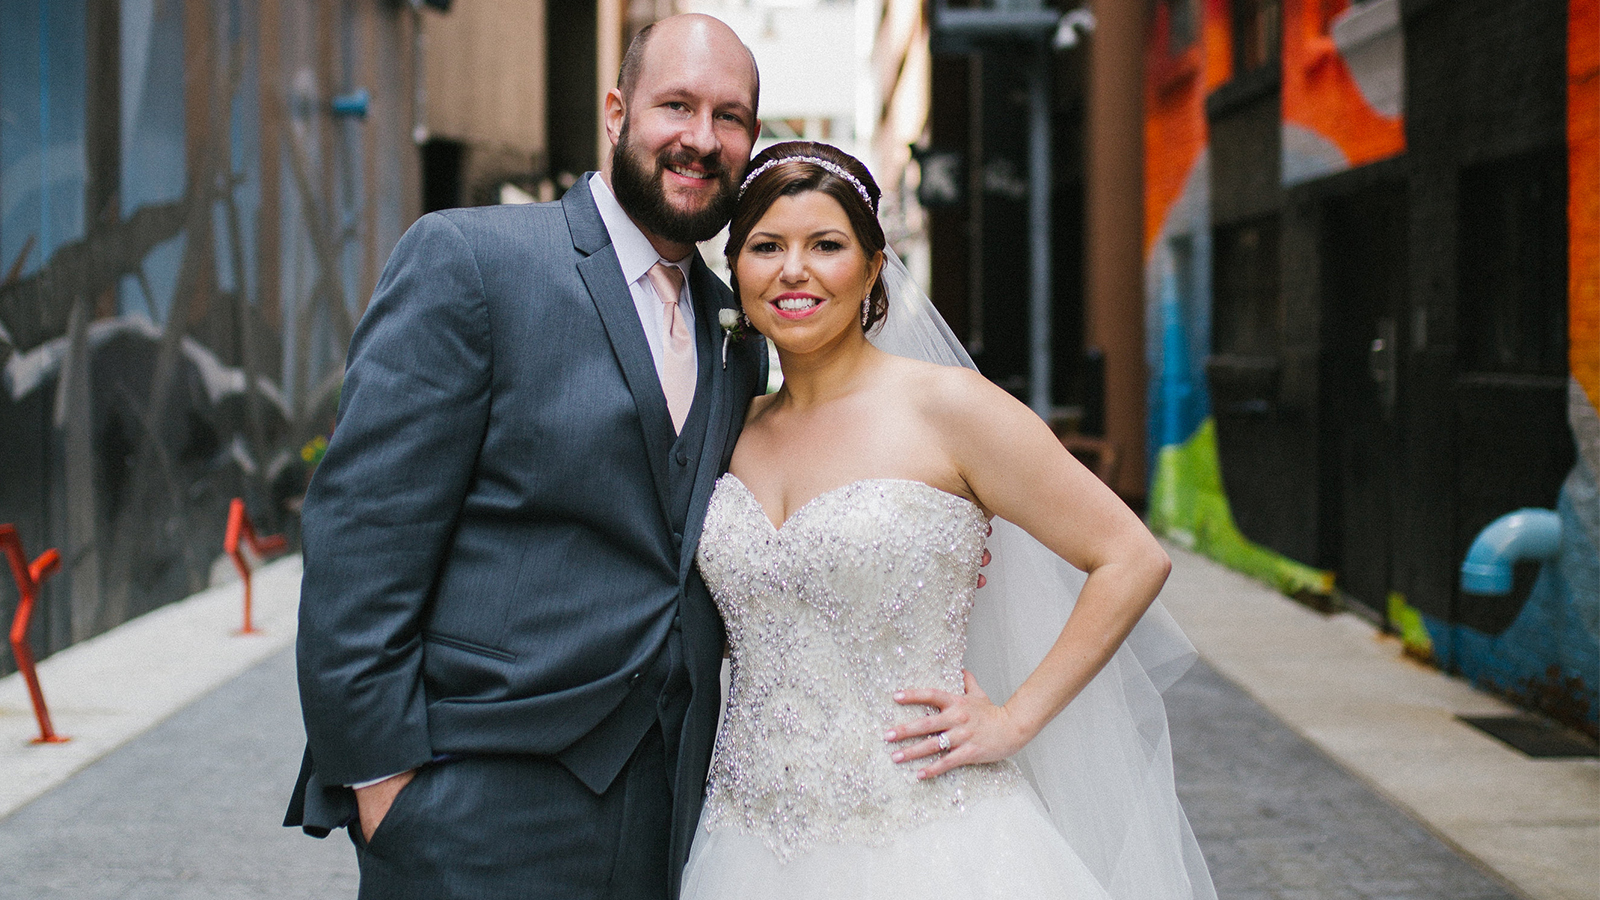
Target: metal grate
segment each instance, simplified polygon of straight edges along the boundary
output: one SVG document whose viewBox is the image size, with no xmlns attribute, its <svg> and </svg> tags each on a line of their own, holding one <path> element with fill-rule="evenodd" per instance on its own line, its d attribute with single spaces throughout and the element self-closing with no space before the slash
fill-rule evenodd
<svg viewBox="0 0 1600 900">
<path fill-rule="evenodd" d="M 1514 715 L 1510 716 L 1458 716 L 1457 718 L 1533 758 L 1600 757 L 1600 745 L 1583 735 L 1556 724 L 1535 717 Z"/>
</svg>

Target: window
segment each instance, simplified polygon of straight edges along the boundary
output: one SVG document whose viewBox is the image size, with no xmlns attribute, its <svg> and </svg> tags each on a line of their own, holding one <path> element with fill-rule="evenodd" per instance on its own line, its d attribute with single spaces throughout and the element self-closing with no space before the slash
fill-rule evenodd
<svg viewBox="0 0 1600 900">
<path fill-rule="evenodd" d="M 1565 158 L 1563 148 L 1557 146 L 1465 168 L 1459 180 L 1460 237 L 1458 262 L 1459 296 L 1458 340 L 1464 368 L 1472 372 L 1560 376 L 1567 373 L 1567 256 Z"/>
<path fill-rule="evenodd" d="M 1282 304 L 1279 288 L 1278 225 L 1276 218 L 1265 218 L 1218 228 L 1214 240 L 1213 348 L 1216 355 L 1267 356 L 1276 355 L 1280 343 Z"/>
<path fill-rule="evenodd" d="M 1233 7 L 1233 63 L 1236 76 L 1276 63 L 1279 56 L 1281 33 L 1281 0 L 1235 0 Z"/>
</svg>

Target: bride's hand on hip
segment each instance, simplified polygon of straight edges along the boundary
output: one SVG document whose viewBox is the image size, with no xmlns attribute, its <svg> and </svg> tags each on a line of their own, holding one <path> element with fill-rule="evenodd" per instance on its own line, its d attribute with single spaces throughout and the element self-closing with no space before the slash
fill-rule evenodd
<svg viewBox="0 0 1600 900">
<path fill-rule="evenodd" d="M 963 670 L 965 694 L 958 694 L 936 689 L 909 689 L 894 693 L 894 700 L 903 705 L 934 706 L 938 711 L 918 719 L 890 727 L 883 736 L 887 742 L 898 742 L 919 737 L 923 739 L 894 750 L 890 758 L 897 763 L 907 763 L 934 757 L 931 763 L 917 772 L 919 780 L 935 777 L 960 766 L 1001 761 L 1018 752 L 1031 737 L 1004 706 L 994 704 L 977 683 L 971 672 Z"/>
</svg>

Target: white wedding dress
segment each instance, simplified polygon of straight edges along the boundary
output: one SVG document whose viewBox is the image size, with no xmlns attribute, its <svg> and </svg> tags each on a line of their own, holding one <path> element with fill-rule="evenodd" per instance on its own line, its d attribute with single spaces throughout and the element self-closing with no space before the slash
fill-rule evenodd
<svg viewBox="0 0 1600 900">
<path fill-rule="evenodd" d="M 1075 605 L 1085 576 L 1016 525 L 994 518 L 986 588 L 974 590 L 987 529 L 975 504 L 920 482 L 889 479 L 860 480 L 817 496 L 776 529 L 748 489 L 731 473 L 717 482 L 705 519 L 696 560 L 726 623 L 732 651 L 732 685 L 709 776 L 707 799 L 682 882 L 684 900 L 767 898 L 1005 898 L 1009 900 L 1218 900 L 1203 856 L 1177 798 L 1163 693 L 1195 659 L 1193 647 L 1157 599 L 1099 674 L 1009 763 L 963 767 L 924 782 L 915 778 L 919 763 L 894 764 L 882 731 L 923 711 L 892 702 L 892 692 L 910 686 L 962 691 L 964 665 L 997 703 L 1010 696 L 1050 650 Z M 977 367 L 890 248 L 883 274 L 891 312 L 868 340 L 884 351 L 934 364 Z"/>
<path fill-rule="evenodd" d="M 1014 762 L 962 767 L 927 781 L 916 780 L 920 763 L 893 764 L 883 730 L 925 711 L 892 702 L 894 690 L 930 686 L 960 693 L 967 632 L 987 523 L 974 503 L 920 482 L 880 478 L 855 482 L 817 496 L 776 529 L 745 485 L 728 474 L 718 482 L 706 515 L 697 562 L 726 622 L 731 648 L 731 688 L 709 776 L 707 800 L 682 885 L 685 900 L 720 898 L 1063 898 L 1099 900 L 1110 896 L 1057 828 Z"/>
</svg>

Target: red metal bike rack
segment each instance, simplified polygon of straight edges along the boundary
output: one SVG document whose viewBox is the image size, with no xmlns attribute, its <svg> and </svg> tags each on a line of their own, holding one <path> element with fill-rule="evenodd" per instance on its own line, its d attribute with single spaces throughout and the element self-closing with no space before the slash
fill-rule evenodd
<svg viewBox="0 0 1600 900">
<path fill-rule="evenodd" d="M 41 735 L 31 743 L 63 743 L 71 739 L 55 734 L 37 676 L 34 654 L 26 639 L 40 584 L 60 568 L 60 558 L 56 549 L 48 549 L 30 564 L 27 560 L 20 538 L 12 524 L 0 524 L 0 549 L 7 557 L 19 594 L 19 600 L 10 632 L 10 644 L 19 669 L 28 687 Z"/>
<path fill-rule="evenodd" d="M 243 581 L 243 625 L 237 634 L 252 634 L 259 633 L 252 623 L 252 572 L 240 544 L 241 536 L 258 558 L 281 552 L 287 548 L 287 540 L 281 535 L 258 537 L 241 498 L 234 498 L 230 505 L 225 541 L 225 551 L 232 559 Z"/>
</svg>

